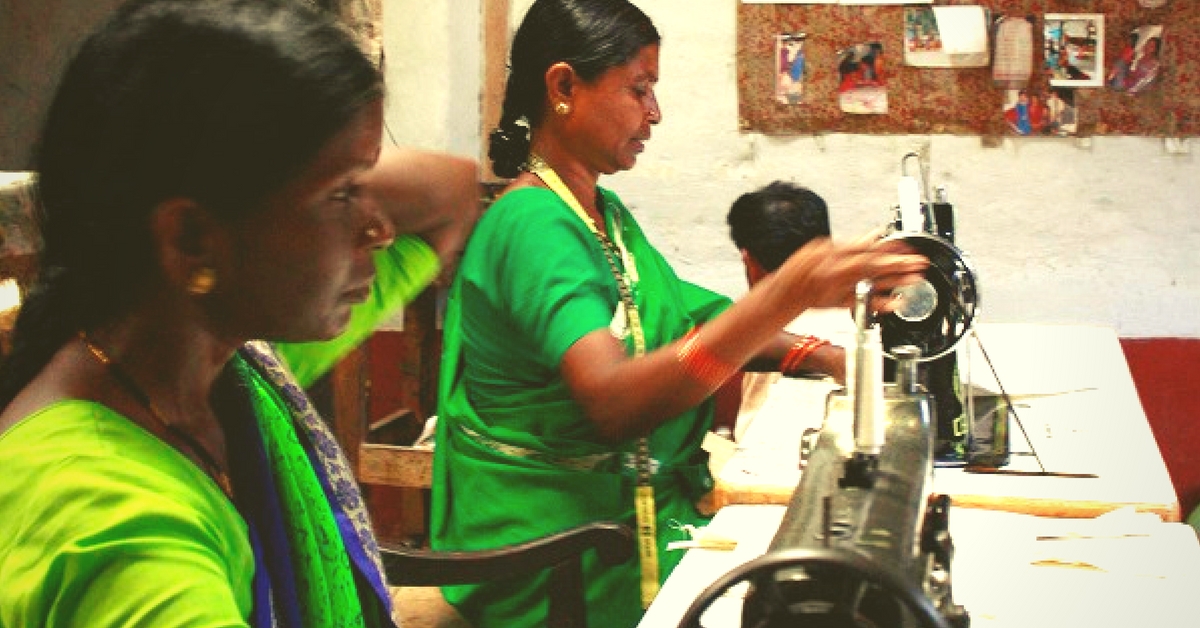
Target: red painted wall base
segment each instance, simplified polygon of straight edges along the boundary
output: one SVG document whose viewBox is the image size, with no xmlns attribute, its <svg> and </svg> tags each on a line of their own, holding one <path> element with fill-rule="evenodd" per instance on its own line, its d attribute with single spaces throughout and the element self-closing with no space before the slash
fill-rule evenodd
<svg viewBox="0 0 1200 628">
<path fill-rule="evenodd" d="M 1147 338 L 1143 339 L 1122 339 L 1121 343 L 1144 410 L 1156 438 L 1177 493 L 1185 517 L 1200 504 L 1200 339 L 1170 338 Z"/>
</svg>

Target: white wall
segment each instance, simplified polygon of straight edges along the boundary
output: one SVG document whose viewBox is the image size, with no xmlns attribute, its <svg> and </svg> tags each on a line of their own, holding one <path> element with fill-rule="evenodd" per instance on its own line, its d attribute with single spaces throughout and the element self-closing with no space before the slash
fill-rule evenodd
<svg viewBox="0 0 1200 628">
<path fill-rule="evenodd" d="M 735 69 L 736 1 L 730 0 L 643 0 L 637 3 L 654 19 L 664 38 L 658 94 L 665 117 L 634 170 L 602 180 L 624 198 L 652 238 L 682 276 L 736 297 L 744 291 L 741 266 L 728 238 L 724 214 L 737 195 L 778 178 L 795 180 L 814 189 L 829 202 L 835 237 L 851 237 L 884 223 L 893 204 L 902 155 L 915 149 L 925 152 L 933 184 L 946 186 L 958 212 L 958 241 L 979 270 L 984 320 L 1099 324 L 1112 326 L 1124 337 L 1169 336 L 1200 337 L 1200 140 L 1185 141 L 1186 154 L 1169 154 L 1160 138 L 1099 137 L 1087 140 L 1038 138 L 1011 139 L 994 148 L 984 147 L 978 137 L 829 135 L 785 137 L 738 132 Z M 477 118 L 450 113 L 452 98 L 410 91 L 405 83 L 404 94 L 419 94 L 427 115 L 446 124 L 439 138 L 437 124 L 412 127 L 411 143 L 456 150 L 477 141 Z M 427 72 L 445 71 L 449 49 L 477 48 L 477 31 L 443 29 L 450 39 L 437 42 L 438 34 L 424 27 L 410 51 Z M 386 0 L 385 14 L 394 5 L 410 6 L 404 19 L 420 14 L 466 14 L 410 0 Z M 519 20 L 530 0 L 513 0 L 514 20 Z"/>
<path fill-rule="evenodd" d="M 477 158 L 479 150 L 481 71 L 481 0 L 383 0 L 384 68 L 389 93 L 385 113 L 388 134 L 398 145 L 447 151 Z"/>
</svg>

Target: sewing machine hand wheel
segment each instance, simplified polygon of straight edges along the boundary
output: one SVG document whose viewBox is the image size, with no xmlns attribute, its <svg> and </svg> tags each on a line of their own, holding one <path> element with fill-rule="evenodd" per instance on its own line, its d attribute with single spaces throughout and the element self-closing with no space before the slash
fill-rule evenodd
<svg viewBox="0 0 1200 628">
<path fill-rule="evenodd" d="M 904 345 L 913 345 L 920 349 L 920 362 L 935 360 L 952 351 L 969 332 L 976 317 L 980 299 L 976 272 L 965 254 L 948 241 L 938 236 L 922 232 L 896 232 L 884 239 L 902 241 L 931 261 L 924 281 L 893 291 L 901 300 L 899 308 L 878 318 L 884 350 L 890 355 L 893 348 Z"/>
<path fill-rule="evenodd" d="M 691 605 L 679 623 L 679 628 L 703 628 L 701 620 L 712 603 L 742 581 L 755 583 L 750 595 L 759 596 L 760 617 L 753 618 L 746 628 L 777 628 L 796 626 L 816 628 L 959 628 L 957 622 L 954 626 L 939 612 L 920 590 L 894 572 L 855 553 L 839 549 L 792 549 L 765 554 L 734 569 L 709 586 Z M 803 600 L 789 595 L 789 590 L 794 592 L 806 579 L 815 583 L 820 592 Z M 894 616 L 901 605 L 907 610 L 901 623 L 879 624 L 880 614 Z M 818 574 L 821 578 L 811 578 L 809 574 Z"/>
</svg>

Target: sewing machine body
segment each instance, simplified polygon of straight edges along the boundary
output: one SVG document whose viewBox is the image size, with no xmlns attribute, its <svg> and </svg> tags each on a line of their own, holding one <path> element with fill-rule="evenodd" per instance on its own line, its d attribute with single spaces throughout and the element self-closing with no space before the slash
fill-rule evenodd
<svg viewBox="0 0 1200 628">
<path fill-rule="evenodd" d="M 827 398 L 826 419 L 815 446 L 804 463 L 804 473 L 770 549 L 806 546 L 858 546 L 875 555 L 883 546 L 899 558 L 912 553 L 894 541 L 900 538 L 911 540 L 920 524 L 932 471 L 930 428 L 931 423 L 930 398 L 925 394 L 900 394 L 889 384 L 885 388 L 886 444 L 880 454 L 873 491 L 857 485 L 841 486 L 847 462 L 854 454 L 853 409 L 844 388 L 834 391 Z M 880 528 L 880 523 L 891 528 L 886 536 L 894 538 L 880 546 L 881 540 L 867 538 Z M 834 501 L 828 536 L 825 529 L 825 504 L 828 497 Z M 906 524 L 901 530 L 894 527 L 901 519 Z"/>
<path fill-rule="evenodd" d="M 742 625 L 769 628 L 787 626 L 904 628 L 929 625 L 928 616 L 936 611 L 949 626 L 967 626 L 967 614 L 951 600 L 949 569 L 952 547 L 947 528 L 948 500 L 930 495 L 933 468 L 932 401 L 924 392 L 902 392 L 892 385 L 885 387 L 886 441 L 878 455 L 863 457 L 855 453 L 853 400 L 842 390 L 832 392 L 828 399 L 825 425 L 809 453 L 803 476 L 767 554 L 804 550 L 842 555 L 848 568 L 835 564 L 804 564 L 761 572 L 754 578 L 744 606 Z M 871 572 L 883 572 L 896 585 L 883 587 Z M 912 609 L 916 598 L 927 604 L 921 609 Z M 900 593 L 893 586 L 908 588 Z"/>
</svg>

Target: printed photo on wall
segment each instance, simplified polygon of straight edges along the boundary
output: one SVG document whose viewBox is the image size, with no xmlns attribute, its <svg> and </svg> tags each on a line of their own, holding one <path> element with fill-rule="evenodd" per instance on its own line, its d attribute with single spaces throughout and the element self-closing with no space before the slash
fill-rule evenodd
<svg viewBox="0 0 1200 628">
<path fill-rule="evenodd" d="M 919 67 L 944 67 L 947 60 L 942 50 L 942 41 L 934 13 L 930 7 L 907 7 L 904 13 L 905 30 L 904 35 L 904 60 L 907 65 Z"/>
<path fill-rule="evenodd" d="M 1105 83 L 1114 90 L 1135 93 L 1141 92 L 1155 82 L 1159 76 L 1160 58 L 1162 53 L 1163 27 L 1159 25 L 1147 25 L 1136 28 L 1130 32 L 1111 68 Z"/>
<path fill-rule="evenodd" d="M 1072 136 L 1077 134 L 1077 112 L 1075 104 L 1075 90 L 1063 87 L 1052 87 L 1044 94 L 1028 89 L 1014 89 L 1006 90 L 1003 117 L 1010 134 L 1025 136 L 1049 135 L 1060 136 Z"/>
<path fill-rule="evenodd" d="M 883 114 L 888 112 L 887 86 L 882 42 L 870 42 L 857 44 L 839 51 L 839 62 L 838 69 L 840 80 L 838 89 L 839 105 L 843 112 L 855 114 Z"/>
<path fill-rule="evenodd" d="M 776 101 L 782 104 L 794 105 L 804 103 L 804 85 L 806 56 L 805 55 L 805 41 L 807 37 L 805 33 L 791 33 L 776 35 L 776 74 L 777 78 L 775 96 Z"/>
<path fill-rule="evenodd" d="M 1052 86 L 1083 87 L 1098 87 L 1104 85 L 1104 31 L 1102 14 L 1050 14 L 1044 16 L 1043 32 L 1045 69 Z"/>
<path fill-rule="evenodd" d="M 1049 111 L 1041 96 L 1026 89 L 1006 90 L 1003 118 L 1011 134 L 1025 136 L 1040 135 L 1045 131 L 1048 121 Z"/>
<path fill-rule="evenodd" d="M 986 67 L 990 61 L 988 38 L 988 14 L 985 8 L 975 5 L 924 7 L 906 7 L 904 13 L 904 64 L 915 67 Z"/>
<path fill-rule="evenodd" d="M 1074 136 L 1077 132 L 1077 113 L 1075 105 L 1075 90 L 1064 87 L 1051 87 L 1046 99 L 1047 121 L 1044 131 L 1047 135 L 1068 136 Z"/>
</svg>

